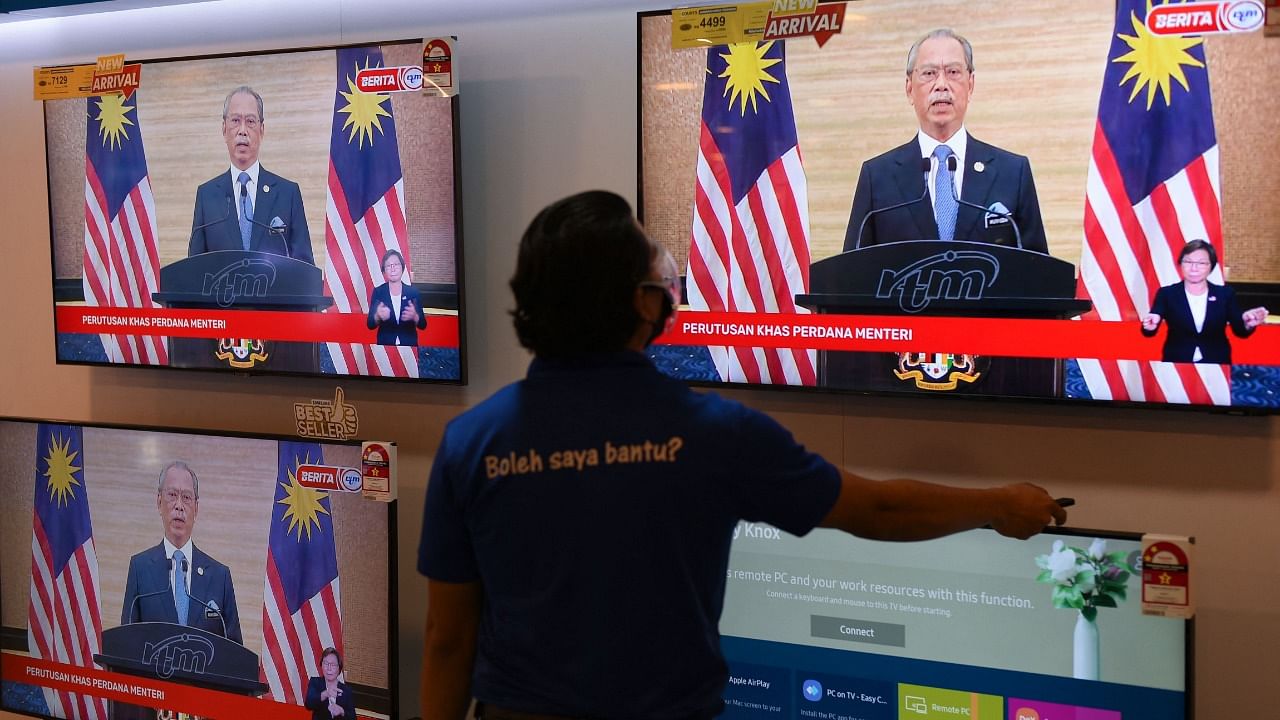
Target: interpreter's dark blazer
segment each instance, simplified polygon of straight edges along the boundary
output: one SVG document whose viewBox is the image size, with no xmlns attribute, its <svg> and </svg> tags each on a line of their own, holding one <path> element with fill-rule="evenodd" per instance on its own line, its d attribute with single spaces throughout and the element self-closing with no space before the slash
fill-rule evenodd
<svg viewBox="0 0 1280 720">
<path fill-rule="evenodd" d="M 1252 334 L 1254 330 L 1245 327 L 1242 310 L 1232 287 L 1209 283 L 1205 320 L 1201 331 L 1197 333 L 1182 281 L 1159 288 L 1150 309 L 1152 313 L 1160 315 L 1167 329 L 1162 359 L 1167 362 L 1192 363 L 1195 349 L 1199 346 L 1202 356 L 1201 363 L 1231 364 L 1231 348 L 1225 331 L 1228 324 L 1236 336 L 1243 338 Z M 1149 331 L 1143 328 L 1144 335 L 1153 336 L 1159 329 Z"/>
<path fill-rule="evenodd" d="M 321 677 L 313 677 L 308 679 L 308 684 L 304 702 L 306 708 L 312 710 L 312 720 L 331 720 L 332 716 L 328 709 L 328 701 L 321 700 L 320 696 L 325 688 L 325 679 Z M 341 717 L 345 720 L 356 720 L 356 714 L 354 694 L 344 682 L 337 682 L 339 692 L 337 703 L 345 711 Z"/>
<path fill-rule="evenodd" d="M 375 288 L 371 296 L 367 324 L 370 329 L 377 328 L 377 344 L 386 345 L 417 346 L 418 342 L 417 331 L 427 328 L 427 318 L 422 306 L 420 292 L 407 283 L 402 284 L 402 293 L 399 307 L 393 307 L 388 284 L 385 283 Z M 418 323 L 400 322 L 400 313 L 411 300 L 419 314 Z M 379 323 L 375 315 L 379 301 L 391 309 L 392 315 L 389 320 Z"/>
<path fill-rule="evenodd" d="M 300 190 L 297 184 L 260 168 L 257 191 L 253 209 L 253 225 L 250 238 L 250 250 L 284 255 L 315 264 Z M 244 250 L 235 205 L 238 200 L 229 170 L 198 186 L 195 200 L 191 238 L 189 244 L 189 256 L 220 250 Z M 286 228 L 282 234 L 271 233 L 269 229 L 274 218 L 279 218 Z"/>
<path fill-rule="evenodd" d="M 1022 248 L 1047 254 L 1048 250 L 1039 204 L 1028 158 L 979 141 L 968 136 L 961 199 L 988 208 L 998 201 L 1013 217 L 1022 233 Z M 855 249 L 859 229 L 864 217 L 873 210 L 920 198 L 925 189 L 919 142 L 914 136 L 909 142 L 863 163 L 856 188 L 844 245 L 844 251 Z M 864 230 L 860 247 L 908 240 L 937 239 L 939 234 L 930 199 L 926 197 L 920 202 L 873 215 Z M 1014 233 L 1007 223 L 985 221 L 986 214 L 976 208 L 961 205 L 958 209 L 954 239 L 1016 246 Z M 975 163 L 981 163 L 982 171 L 975 170 Z"/>
</svg>

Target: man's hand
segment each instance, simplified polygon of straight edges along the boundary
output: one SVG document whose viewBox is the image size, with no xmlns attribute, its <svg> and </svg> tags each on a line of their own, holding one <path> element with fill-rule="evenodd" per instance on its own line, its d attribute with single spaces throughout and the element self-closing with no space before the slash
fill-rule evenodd
<svg viewBox="0 0 1280 720">
<path fill-rule="evenodd" d="M 1000 514 L 992 520 L 991 525 L 999 534 L 1020 539 L 1026 539 L 1038 533 L 1051 521 L 1060 526 L 1067 520 L 1067 512 L 1048 493 L 1038 486 L 1028 483 L 1021 483 L 1000 488 L 1003 498 Z"/>
</svg>

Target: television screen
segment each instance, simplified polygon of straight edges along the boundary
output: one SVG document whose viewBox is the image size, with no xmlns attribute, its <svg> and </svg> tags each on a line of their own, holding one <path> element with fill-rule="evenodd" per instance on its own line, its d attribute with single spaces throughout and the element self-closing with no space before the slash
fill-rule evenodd
<svg viewBox="0 0 1280 720">
<path fill-rule="evenodd" d="M 218 369 L 245 372 L 371 376 L 460 383 L 465 380 L 456 97 L 431 97 L 423 91 L 423 41 L 405 41 L 370 45 L 144 61 L 134 75 L 118 75 L 126 93 L 46 100 L 45 115 L 58 362 Z M 432 40 L 425 53 L 438 53 L 445 43 Z"/>
<path fill-rule="evenodd" d="M 341 706 L 348 718 L 397 718 L 395 505 L 364 498 L 354 469 L 361 467 L 361 445 L 0 419 L 0 607 L 1 709 L 44 717 L 69 719 L 185 717 L 310 719 L 313 710 Z"/>
<path fill-rule="evenodd" d="M 1274 413 L 1280 406 L 1280 329 L 1274 325 L 1280 260 L 1272 239 L 1280 229 L 1280 209 L 1267 199 L 1280 189 L 1280 171 L 1255 156 L 1276 142 L 1254 119 L 1271 101 L 1258 96 L 1249 79 L 1256 56 L 1267 51 L 1257 3 L 1224 3 L 1218 33 L 1190 35 L 1191 9 L 1176 17 L 1138 0 L 1061 7 L 1006 1 L 947 13 L 939 2 L 867 0 L 839 4 L 783 3 L 757 26 L 715 7 L 639 14 L 639 206 L 646 229 L 673 254 L 683 278 L 683 306 L 655 360 L 666 373 L 692 382 L 802 387 L 881 394 L 958 395 L 1205 406 Z M 738 22 L 760 29 L 748 43 L 696 42 Z M 828 27 L 829 37 L 766 38 L 808 27 Z"/>
<path fill-rule="evenodd" d="M 1141 614 L 1141 544 L 1137 535 L 1092 531 L 1060 531 L 1017 542 L 985 529 L 922 543 L 879 543 L 824 529 L 800 539 L 745 521 L 738 526 L 731 554 L 721 631 L 731 676 L 724 697 L 728 718 L 828 718 L 834 720 L 883 720 L 957 718 L 976 720 L 1117 720 L 1139 718 L 1178 720 L 1190 717 L 1190 621 Z"/>
</svg>

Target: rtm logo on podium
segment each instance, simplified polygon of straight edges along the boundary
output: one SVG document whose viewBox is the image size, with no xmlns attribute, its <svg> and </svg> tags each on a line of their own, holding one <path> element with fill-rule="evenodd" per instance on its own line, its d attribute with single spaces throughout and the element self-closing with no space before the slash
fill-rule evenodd
<svg viewBox="0 0 1280 720">
<path fill-rule="evenodd" d="M 985 289 L 994 283 L 1000 271 L 999 261 L 989 253 L 975 250 L 948 250 L 916 261 L 901 269 L 883 269 L 876 293 L 877 298 L 887 299 L 897 296 L 899 309 L 907 313 L 919 313 L 928 307 L 933 300 L 968 301 L 982 300 Z"/>
<path fill-rule="evenodd" d="M 156 644 L 144 643 L 142 663 L 154 667 L 156 675 L 162 679 L 169 679 L 176 671 L 191 674 L 203 674 L 214 658 L 214 646 L 208 639 L 192 634 L 185 633 L 170 637 Z"/>
<path fill-rule="evenodd" d="M 266 260 L 258 258 L 244 258 L 225 267 L 215 273 L 206 273 L 203 279 L 202 292 L 204 296 L 214 298 L 218 306 L 224 308 L 230 307 L 242 298 L 264 298 L 276 279 L 276 269 L 273 264 Z"/>
</svg>

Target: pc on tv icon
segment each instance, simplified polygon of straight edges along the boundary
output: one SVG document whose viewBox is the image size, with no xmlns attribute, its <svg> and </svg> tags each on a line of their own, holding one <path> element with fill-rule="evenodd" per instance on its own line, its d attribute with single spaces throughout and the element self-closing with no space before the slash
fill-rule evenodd
<svg viewBox="0 0 1280 720">
<path fill-rule="evenodd" d="M 823 695 L 823 687 L 819 681 L 811 679 L 803 681 L 802 688 L 802 694 L 805 699 L 812 702 L 816 702 L 821 700 Z"/>
</svg>

